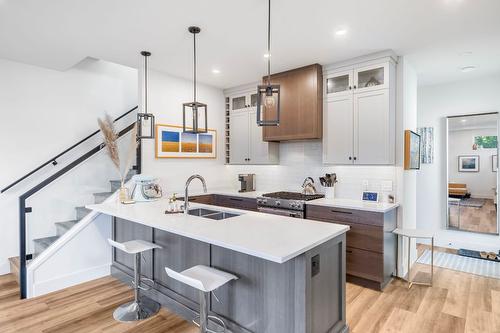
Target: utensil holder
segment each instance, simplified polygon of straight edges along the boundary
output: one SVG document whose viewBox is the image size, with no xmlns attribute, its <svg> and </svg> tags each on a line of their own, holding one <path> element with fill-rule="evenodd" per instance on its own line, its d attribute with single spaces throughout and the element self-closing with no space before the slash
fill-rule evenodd
<svg viewBox="0 0 500 333">
<path fill-rule="evenodd" d="M 328 199 L 334 199 L 335 197 L 335 187 L 325 187 L 325 198 Z"/>
</svg>

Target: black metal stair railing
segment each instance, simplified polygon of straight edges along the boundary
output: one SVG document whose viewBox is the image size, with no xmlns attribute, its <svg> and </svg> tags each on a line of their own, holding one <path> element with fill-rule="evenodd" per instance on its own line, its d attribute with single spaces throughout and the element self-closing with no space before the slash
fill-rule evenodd
<svg viewBox="0 0 500 333">
<path fill-rule="evenodd" d="M 26 214 L 32 212 L 32 208 L 26 206 L 26 200 L 82 163 L 105 148 L 105 144 L 101 143 L 74 160 L 27 191 L 19 197 L 19 226 L 20 248 L 20 267 L 19 271 L 20 295 L 23 300 L 27 295 L 27 261 L 31 259 L 32 255 L 27 253 L 26 248 L 26 238 L 27 234 L 26 221 Z M 46 166 L 50 164 L 57 165 L 57 159 L 64 155 L 75 148 L 99 133 L 99 129 L 62 152 L 25 175 L 6 187 L 1 192 L 3 193 L 33 175 Z M 137 145 L 136 164 L 135 169 L 137 173 L 141 173 L 141 152 L 142 150 L 140 138 Z M 131 131 L 136 123 L 135 121 L 117 133 L 120 138 Z M 115 123 L 139 108 L 137 106 L 123 114 L 114 120 Z"/>
</svg>

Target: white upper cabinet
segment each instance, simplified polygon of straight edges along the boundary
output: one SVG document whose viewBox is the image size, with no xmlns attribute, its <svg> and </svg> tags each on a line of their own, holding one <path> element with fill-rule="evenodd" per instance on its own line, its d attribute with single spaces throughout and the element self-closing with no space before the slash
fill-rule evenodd
<svg viewBox="0 0 500 333">
<path fill-rule="evenodd" d="M 262 128 L 257 125 L 256 111 L 257 95 L 253 90 L 248 92 L 234 94 L 229 96 L 229 103 L 230 107 L 229 114 L 229 126 L 230 130 L 229 143 L 229 164 L 279 164 L 279 142 L 269 142 L 263 141 Z"/>
<path fill-rule="evenodd" d="M 359 92 L 370 91 L 388 88 L 389 86 L 389 82 L 388 73 L 389 63 L 382 64 L 372 65 L 368 66 L 354 69 L 354 83 L 353 87 L 355 92 Z"/>
<path fill-rule="evenodd" d="M 324 86 L 326 87 L 324 93 L 324 125 L 323 148 L 323 162 L 328 164 L 359 165 L 391 165 L 395 163 L 395 110 L 396 106 L 395 93 L 395 79 L 396 65 L 393 59 L 388 57 L 385 61 L 377 63 L 371 62 L 348 66 L 337 69 L 326 69 Z"/>
<path fill-rule="evenodd" d="M 246 92 L 248 93 L 238 94 L 230 97 L 230 107 L 232 111 L 247 109 L 252 107 L 256 107 L 257 101 L 257 93 L 250 92 Z"/>
<path fill-rule="evenodd" d="M 324 119 L 323 123 L 324 129 L 324 142 L 323 146 L 324 158 L 324 163 L 341 164 L 352 164 L 354 155 L 353 148 L 354 117 L 353 110 L 353 95 L 342 95 L 333 97 L 327 104 L 324 110 Z"/>
<path fill-rule="evenodd" d="M 350 94 L 352 93 L 353 85 L 354 85 L 353 80 L 353 71 L 351 70 L 349 71 L 339 72 L 332 75 L 327 78 L 324 85 L 325 89 L 325 95 L 336 96 Z"/>
</svg>

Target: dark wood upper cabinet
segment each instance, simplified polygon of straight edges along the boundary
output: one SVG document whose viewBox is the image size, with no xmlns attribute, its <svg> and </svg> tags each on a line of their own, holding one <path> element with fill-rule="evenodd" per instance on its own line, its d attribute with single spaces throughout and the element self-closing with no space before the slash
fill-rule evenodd
<svg viewBox="0 0 500 333">
<path fill-rule="evenodd" d="M 302 140 L 307 139 L 322 139 L 323 99 L 322 95 L 323 91 L 322 86 L 323 82 L 321 65 L 316 64 L 280 73 L 271 75 L 271 84 L 280 84 L 280 102 L 281 106 L 280 115 L 280 126 L 263 126 L 263 141 L 270 141 Z M 266 83 L 266 77 L 264 77 L 262 82 Z"/>
</svg>

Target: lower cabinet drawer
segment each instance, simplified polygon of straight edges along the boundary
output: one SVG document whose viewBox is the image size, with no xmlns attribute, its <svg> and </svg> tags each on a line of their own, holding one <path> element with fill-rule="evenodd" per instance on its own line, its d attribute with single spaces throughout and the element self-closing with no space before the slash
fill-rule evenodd
<svg viewBox="0 0 500 333">
<path fill-rule="evenodd" d="M 347 245 L 354 248 L 383 253 L 384 238 L 383 237 L 383 227 L 374 226 L 352 223 L 345 223 L 340 222 L 339 224 L 349 225 L 350 229 L 347 233 Z"/>
<path fill-rule="evenodd" d="M 257 211 L 257 203 L 256 199 L 252 198 L 244 198 L 235 196 L 215 195 L 215 205 L 220 206 L 231 208 L 247 210 Z"/>
<path fill-rule="evenodd" d="M 207 195 L 203 195 L 189 196 L 189 202 L 194 202 L 202 204 L 213 205 L 215 204 L 215 200 L 214 195 L 208 194 Z M 177 200 L 184 201 L 184 197 L 180 198 Z"/>
<path fill-rule="evenodd" d="M 380 282 L 384 282 L 383 269 L 383 255 L 379 253 L 348 247 L 346 249 L 346 254 L 347 274 L 363 278 L 374 281 Z"/>
</svg>

